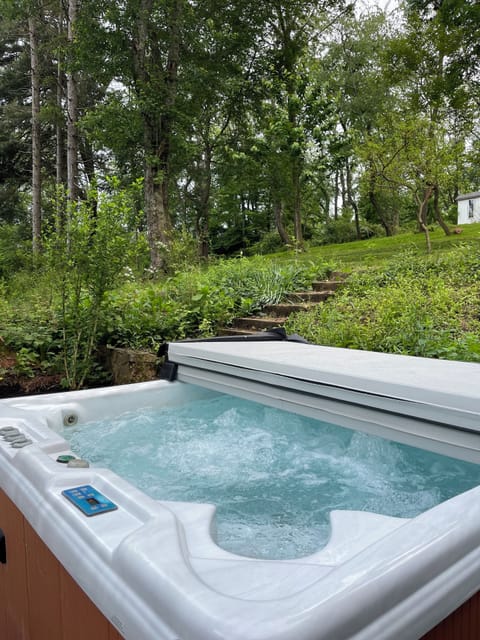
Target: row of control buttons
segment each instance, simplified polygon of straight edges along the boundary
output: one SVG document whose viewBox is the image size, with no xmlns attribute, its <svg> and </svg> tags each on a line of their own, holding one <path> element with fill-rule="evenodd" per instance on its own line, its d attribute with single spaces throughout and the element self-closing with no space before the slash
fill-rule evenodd
<svg viewBox="0 0 480 640">
<path fill-rule="evenodd" d="M 16 427 L 8 426 L 0 428 L 0 436 L 13 448 L 22 448 L 32 443 L 32 440 L 30 439 Z"/>
</svg>

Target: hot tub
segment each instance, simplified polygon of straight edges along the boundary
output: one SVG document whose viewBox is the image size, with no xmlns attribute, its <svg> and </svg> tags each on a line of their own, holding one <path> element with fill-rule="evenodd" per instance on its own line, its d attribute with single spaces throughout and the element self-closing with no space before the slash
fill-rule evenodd
<svg viewBox="0 0 480 640">
<path fill-rule="evenodd" d="M 0 623 L 6 631 L 1 638 L 84 638 L 140 640 L 344 640 L 414 640 L 429 632 L 429 638 L 461 637 L 444 635 L 452 620 L 460 620 L 465 639 L 479 636 L 477 594 L 480 584 L 480 486 L 466 491 L 410 519 L 357 510 L 332 511 L 330 538 L 326 546 L 307 556 L 282 561 L 243 557 L 220 548 L 212 537 L 213 505 L 154 500 L 108 469 L 68 467 L 56 459 L 72 453 L 61 434 L 64 427 L 145 407 L 178 406 L 216 391 L 230 394 L 478 464 L 480 460 L 479 410 L 480 366 L 288 343 L 181 343 L 170 345 L 169 358 L 176 373 L 175 380 L 0 401 L 0 429 L 16 428 L 23 434 L 9 442 L 0 437 L 0 522 L 5 544 L 0 546 Z M 429 631 L 450 615 L 441 631 Z"/>
</svg>

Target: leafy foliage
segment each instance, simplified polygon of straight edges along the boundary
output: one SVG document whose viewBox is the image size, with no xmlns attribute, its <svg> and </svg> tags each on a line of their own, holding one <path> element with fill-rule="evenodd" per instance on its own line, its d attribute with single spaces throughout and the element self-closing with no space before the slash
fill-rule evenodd
<svg viewBox="0 0 480 640">
<path fill-rule="evenodd" d="M 235 316 L 255 312 L 322 275 L 328 262 L 378 266 L 376 272 L 355 276 L 335 303 L 292 321 L 315 341 L 444 357 L 476 358 L 478 283 L 468 250 L 423 263 L 414 251 L 380 269 L 379 263 L 407 246 L 420 247 L 419 235 L 404 233 L 419 225 L 436 251 L 466 239 L 478 245 L 478 231 L 465 229 L 449 243 L 432 231 L 433 222 L 454 221 L 458 193 L 478 190 L 480 149 L 478 130 L 478 3 L 467 0 L 440 2 L 409 0 L 390 13 L 330 0 L 299 0 L 216 2 L 83 0 L 68 38 L 66 4 L 0 1 L 0 212 L 0 334 L 19 356 L 18 367 L 27 374 L 40 366 L 62 369 L 67 387 L 82 387 L 95 373 L 98 342 L 154 349 L 160 341 L 213 334 Z M 28 19 L 36 23 L 41 83 L 40 136 L 42 221 L 46 255 L 31 259 L 32 190 L 31 152 L 31 49 L 28 45 Z M 273 259 L 206 261 L 209 254 L 233 256 L 281 251 Z M 78 114 L 67 114 L 66 80 L 76 75 Z M 74 203 L 76 188 L 49 198 L 71 173 L 78 162 L 78 200 Z M 73 141 L 78 137 L 78 153 L 66 163 Z M 379 235 L 396 235 L 387 246 Z M 144 185 L 126 186 L 143 175 Z"/>
<path fill-rule="evenodd" d="M 319 306 L 310 312 L 297 315 L 288 320 L 288 330 L 296 332 L 315 343 L 333 346 L 456 360 L 480 361 L 480 281 L 479 276 L 480 252 L 463 247 L 434 259 L 427 260 L 406 252 L 388 264 L 386 268 L 353 274 L 344 289 L 327 305 Z"/>
<path fill-rule="evenodd" d="M 59 229 L 55 235 L 51 235 L 46 244 L 46 259 L 52 280 L 57 282 L 57 294 L 54 299 L 58 316 L 58 325 L 61 336 L 61 347 L 66 387 L 81 388 L 94 366 L 94 355 L 100 328 L 103 322 L 106 305 L 106 294 L 115 284 L 128 261 L 132 236 L 132 198 L 142 183 L 136 183 L 129 192 L 119 188 L 118 181 L 112 180 L 110 184 L 110 193 L 100 193 L 95 190 L 90 193 L 90 200 L 70 207 L 67 217 L 67 224 Z M 95 202 L 95 213 L 90 203 Z"/>
<path fill-rule="evenodd" d="M 321 262 L 281 264 L 257 257 L 253 259 L 242 258 L 218 262 L 207 269 L 197 267 L 180 273 L 161 284 L 149 284 L 129 283 L 109 293 L 107 297 L 108 308 L 104 341 L 120 346 L 155 349 L 162 341 L 178 340 L 186 337 L 207 336 L 216 334 L 221 326 L 229 324 L 235 316 L 252 313 L 266 305 L 280 301 L 289 293 L 309 286 L 315 278 L 324 276 L 329 271 L 329 265 Z"/>
<path fill-rule="evenodd" d="M 25 226 L 17 224 L 0 223 L 0 278 L 5 278 L 9 277 L 14 273 L 23 269 L 28 269 L 32 264 L 29 234 Z"/>
</svg>

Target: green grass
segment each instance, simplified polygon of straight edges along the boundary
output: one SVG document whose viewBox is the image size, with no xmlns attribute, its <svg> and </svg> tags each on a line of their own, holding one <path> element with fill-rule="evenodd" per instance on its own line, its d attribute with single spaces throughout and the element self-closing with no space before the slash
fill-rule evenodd
<svg viewBox="0 0 480 640">
<path fill-rule="evenodd" d="M 335 263 L 338 268 L 348 271 L 356 270 L 363 267 L 380 266 L 406 250 L 412 251 L 417 256 L 427 256 L 425 237 L 423 233 L 402 233 L 393 237 L 374 238 L 341 244 L 323 246 L 310 248 L 302 253 L 292 251 L 274 254 L 268 257 L 281 261 L 314 261 L 321 260 Z M 447 237 L 441 229 L 434 229 L 430 233 L 432 248 L 432 255 L 437 255 L 463 245 L 472 245 L 472 247 L 480 248 L 480 223 L 461 226 L 462 232 Z"/>
<path fill-rule="evenodd" d="M 286 323 L 286 332 L 300 334 L 311 343 L 331 346 L 445 359 L 480 362 L 480 244 L 464 242 L 460 245 L 446 242 L 437 246 L 430 256 L 418 253 L 417 249 L 408 245 L 386 260 L 382 257 L 368 268 L 357 269 L 352 272 L 344 285 L 327 304 L 318 304 L 310 310 L 290 316 Z"/>
</svg>

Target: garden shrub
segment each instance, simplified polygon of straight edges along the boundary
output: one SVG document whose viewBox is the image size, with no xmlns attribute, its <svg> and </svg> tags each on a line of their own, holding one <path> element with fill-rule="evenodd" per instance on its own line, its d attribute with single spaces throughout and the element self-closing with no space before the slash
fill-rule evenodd
<svg viewBox="0 0 480 640">
<path fill-rule="evenodd" d="M 201 259 L 199 255 L 198 243 L 194 236 L 184 228 L 178 230 L 174 228 L 170 233 L 170 241 L 169 245 L 161 245 L 161 254 L 165 262 L 167 272 L 171 275 L 181 271 L 188 271 L 193 267 L 201 263 Z"/>
<path fill-rule="evenodd" d="M 314 246 L 347 243 L 357 240 L 357 233 L 355 223 L 352 219 L 343 216 L 337 219 L 331 218 L 314 229 L 310 241 L 310 245 Z M 360 239 L 366 239 L 376 237 L 382 237 L 386 234 L 380 225 L 362 220 L 360 224 Z"/>
<path fill-rule="evenodd" d="M 353 221 L 343 217 L 336 219 L 330 219 L 314 230 L 312 234 L 311 245 L 335 244 L 345 243 L 353 241 L 357 239 L 356 229 Z"/>
<path fill-rule="evenodd" d="M 0 278 L 9 279 L 15 273 L 23 269 L 29 269 L 32 265 L 30 231 L 25 225 L 1 223 L 0 226 Z"/>
<path fill-rule="evenodd" d="M 35 372 L 46 373 L 52 373 L 59 370 L 58 355 L 61 343 L 58 331 L 57 316 L 50 304 L 51 300 L 49 296 L 45 294 L 46 288 L 44 274 L 40 271 L 33 273 L 29 271 L 16 273 L 8 282 L 8 287 L 0 282 L 0 344 L 17 353 L 17 365 L 14 372 L 25 375 L 31 375 Z M 14 300 L 14 306 L 10 301 Z"/>
<path fill-rule="evenodd" d="M 188 333 L 188 310 L 168 297 L 159 286 L 151 283 L 146 285 L 133 282 L 106 293 L 106 310 L 102 341 L 114 346 L 122 346 L 137 349 L 149 349 L 156 350 L 162 342 L 186 337 Z"/>
<path fill-rule="evenodd" d="M 137 183 L 127 190 L 119 188 L 118 180 L 109 181 L 109 192 L 99 192 L 93 189 L 86 201 L 72 204 L 68 210 L 65 225 L 56 224 L 57 231 L 45 240 L 45 255 L 52 279 L 56 284 L 56 294 L 54 302 L 61 339 L 61 352 L 66 386 L 73 389 L 81 388 L 97 365 L 95 356 L 98 339 L 105 323 L 107 292 L 117 284 L 124 270 L 131 262 L 132 235 L 137 226 L 132 214 L 135 210 L 134 203 L 141 184 Z"/>
<path fill-rule="evenodd" d="M 479 254 L 467 248 L 461 248 L 435 259 L 425 260 L 408 253 L 400 256 L 389 264 L 386 269 L 353 275 L 346 286 L 328 304 L 319 305 L 309 312 L 297 314 L 287 321 L 287 331 L 299 333 L 310 341 L 319 344 L 428 357 L 472 361 L 480 361 L 480 284 L 478 274 Z"/>
<path fill-rule="evenodd" d="M 108 309 L 104 340 L 119 346 L 156 349 L 162 342 L 182 339 L 186 337 L 204 337 L 217 334 L 221 326 L 228 325 L 236 316 L 252 313 L 261 309 L 264 305 L 279 302 L 289 293 L 309 286 L 316 277 L 324 277 L 331 267 L 323 263 L 292 263 L 278 264 L 260 257 L 250 259 L 242 258 L 230 260 L 219 260 L 207 268 L 196 267 L 180 273 L 162 283 L 128 283 L 108 293 Z"/>
<path fill-rule="evenodd" d="M 250 246 L 245 250 L 245 254 L 250 256 L 271 254 L 286 250 L 292 247 L 287 247 L 282 241 L 277 230 L 272 230 L 264 234 L 260 240 Z"/>
</svg>

